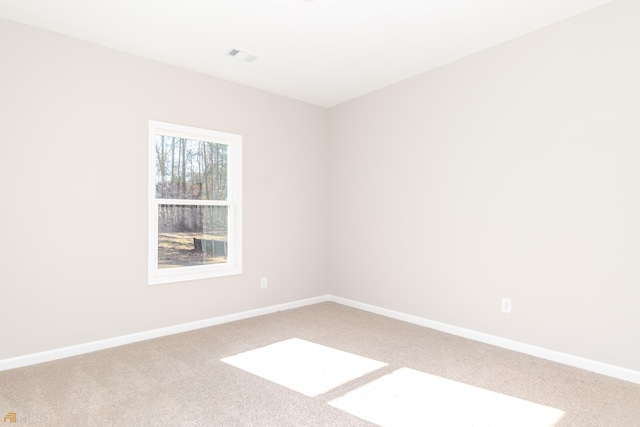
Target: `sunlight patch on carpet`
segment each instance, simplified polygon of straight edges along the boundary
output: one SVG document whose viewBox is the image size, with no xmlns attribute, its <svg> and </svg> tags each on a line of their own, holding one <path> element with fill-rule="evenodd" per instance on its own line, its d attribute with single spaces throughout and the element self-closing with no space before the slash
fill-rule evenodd
<svg viewBox="0 0 640 427">
<path fill-rule="evenodd" d="M 388 364 L 296 338 L 293 338 L 226 358 L 220 359 L 224 362 L 275 383 L 311 397 L 316 396 L 383 367 Z"/>
<path fill-rule="evenodd" d="M 407 368 L 401 368 L 352 391 L 328 403 L 333 406 L 367 421 L 386 427 L 404 426 L 457 427 L 487 426 L 496 427 L 516 426 L 521 427 L 552 427 L 564 416 L 563 411 L 469 385 L 461 383 Z"/>
</svg>

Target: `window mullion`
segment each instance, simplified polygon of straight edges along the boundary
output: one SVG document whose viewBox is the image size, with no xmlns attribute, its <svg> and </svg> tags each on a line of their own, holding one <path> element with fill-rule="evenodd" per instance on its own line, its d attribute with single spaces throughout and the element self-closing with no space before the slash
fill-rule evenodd
<svg viewBox="0 0 640 427">
<path fill-rule="evenodd" d="M 182 199 L 165 199 L 155 198 L 157 205 L 183 205 L 200 206 L 204 205 L 211 206 L 231 206 L 232 203 L 230 201 L 218 200 Z"/>
</svg>

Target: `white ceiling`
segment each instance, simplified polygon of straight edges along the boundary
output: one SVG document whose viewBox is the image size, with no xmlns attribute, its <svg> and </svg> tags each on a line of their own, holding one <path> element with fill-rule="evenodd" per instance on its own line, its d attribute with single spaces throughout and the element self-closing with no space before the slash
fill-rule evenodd
<svg viewBox="0 0 640 427">
<path fill-rule="evenodd" d="M 0 0 L 0 17 L 50 30 L 137 55 L 326 107 L 330 107 L 429 70 L 612 1 L 607 0 Z M 248 63 L 226 56 L 230 48 L 239 48 L 258 55 L 256 62 Z"/>
</svg>

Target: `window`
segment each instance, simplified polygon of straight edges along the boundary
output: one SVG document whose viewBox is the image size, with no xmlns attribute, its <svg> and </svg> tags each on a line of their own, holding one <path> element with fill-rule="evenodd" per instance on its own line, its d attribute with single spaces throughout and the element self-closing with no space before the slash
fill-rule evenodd
<svg viewBox="0 0 640 427">
<path fill-rule="evenodd" d="M 230 275 L 241 273 L 241 135 L 232 134 L 154 121 L 149 122 L 149 284 L 156 284 Z"/>
</svg>

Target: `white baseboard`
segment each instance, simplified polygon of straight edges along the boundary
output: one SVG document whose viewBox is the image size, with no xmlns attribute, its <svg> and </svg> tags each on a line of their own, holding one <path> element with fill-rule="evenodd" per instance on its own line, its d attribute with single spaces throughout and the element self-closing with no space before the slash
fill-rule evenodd
<svg viewBox="0 0 640 427">
<path fill-rule="evenodd" d="M 347 306 L 451 334 L 571 366 L 630 382 L 640 384 L 640 372 L 547 349 L 431 320 L 331 295 L 317 297 L 203 320 L 87 343 L 6 359 L 0 361 L 0 371 L 56 360 L 137 342 L 231 322 L 328 301 L 334 302 Z"/>
<path fill-rule="evenodd" d="M 640 372 L 617 366 L 555 351 L 491 335 L 459 327 L 446 324 L 399 312 L 330 295 L 328 300 L 344 305 L 392 318 L 458 336 L 485 343 L 563 364 L 630 382 L 640 384 Z"/>
<path fill-rule="evenodd" d="M 330 296 L 321 296 L 313 298 L 277 305 L 242 312 L 193 322 L 136 333 L 57 349 L 6 359 L 0 361 L 0 371 L 22 367 L 65 358 L 137 342 L 170 335 L 249 318 L 273 313 L 328 301 Z"/>
</svg>

